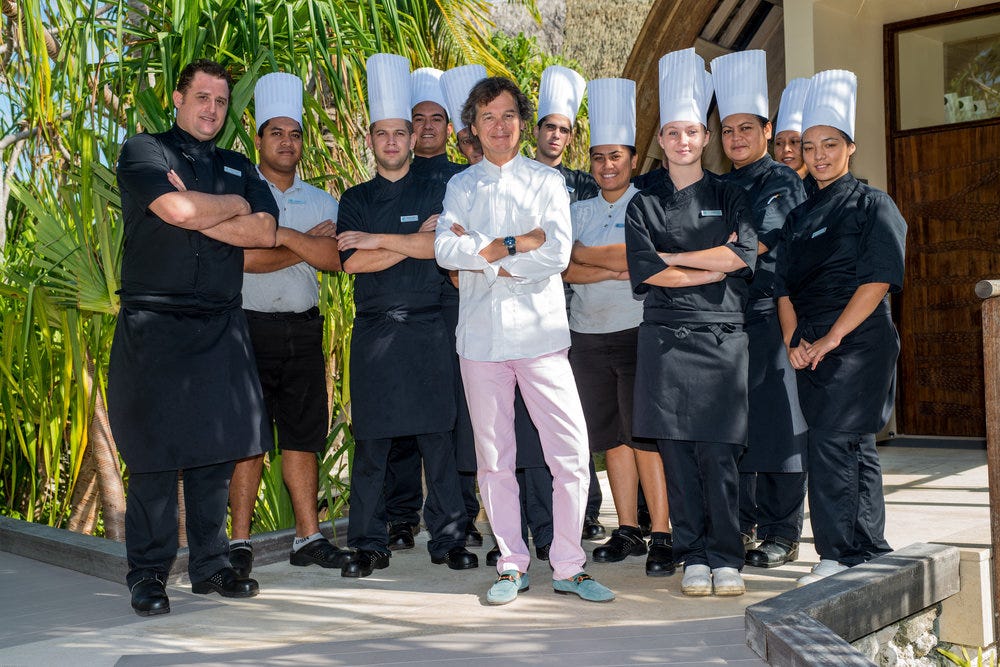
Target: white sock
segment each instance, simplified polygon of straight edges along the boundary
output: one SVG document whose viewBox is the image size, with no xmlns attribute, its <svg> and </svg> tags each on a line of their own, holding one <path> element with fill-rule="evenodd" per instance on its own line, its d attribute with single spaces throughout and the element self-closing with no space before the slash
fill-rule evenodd
<svg viewBox="0 0 1000 667">
<path fill-rule="evenodd" d="M 323 538 L 321 531 L 305 537 L 295 537 L 293 542 L 292 551 L 295 552 L 310 543 Z"/>
<path fill-rule="evenodd" d="M 244 547 L 252 549 L 252 545 L 249 539 L 231 539 L 229 543 L 230 549 L 237 547 Z"/>
</svg>

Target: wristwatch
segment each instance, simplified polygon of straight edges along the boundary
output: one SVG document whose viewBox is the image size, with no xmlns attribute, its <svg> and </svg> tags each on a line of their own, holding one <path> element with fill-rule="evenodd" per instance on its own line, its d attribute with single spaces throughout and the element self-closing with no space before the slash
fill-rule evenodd
<svg viewBox="0 0 1000 667">
<path fill-rule="evenodd" d="M 516 240 L 514 236 L 506 236 L 503 240 L 504 244 L 507 249 L 509 255 L 516 255 Z"/>
</svg>

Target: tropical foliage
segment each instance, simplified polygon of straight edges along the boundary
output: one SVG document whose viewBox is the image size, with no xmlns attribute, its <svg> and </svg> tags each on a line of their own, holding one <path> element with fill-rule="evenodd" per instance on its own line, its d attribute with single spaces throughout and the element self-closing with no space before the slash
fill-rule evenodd
<svg viewBox="0 0 1000 667">
<path fill-rule="evenodd" d="M 415 66 L 484 62 L 492 73 L 506 73 L 501 50 L 491 41 L 486 0 L 174 0 L 170 1 L 0 0 L 0 376 L 0 513 L 122 539 L 123 470 L 107 425 L 103 389 L 109 347 L 118 305 L 117 290 L 122 243 L 122 227 L 113 168 L 122 139 L 138 131 L 166 129 L 172 120 L 170 93 L 182 65 L 197 57 L 214 58 L 230 68 L 238 81 L 233 93 L 229 118 L 218 143 L 252 154 L 252 85 L 259 75 L 272 71 L 294 72 L 306 82 L 303 171 L 313 182 L 336 193 L 368 176 L 368 159 L 361 140 L 366 123 L 364 60 L 372 53 L 386 51 L 407 55 Z M 330 359 L 330 400 L 334 417 L 324 494 L 332 511 L 344 500 L 340 482 L 351 448 L 346 370 L 351 316 L 350 281 L 343 275 L 323 275 L 322 304 L 327 317 L 326 342 Z M 279 459 L 273 459 L 265 477 L 258 526 L 274 527 L 287 521 L 287 500 L 282 498 Z"/>
</svg>

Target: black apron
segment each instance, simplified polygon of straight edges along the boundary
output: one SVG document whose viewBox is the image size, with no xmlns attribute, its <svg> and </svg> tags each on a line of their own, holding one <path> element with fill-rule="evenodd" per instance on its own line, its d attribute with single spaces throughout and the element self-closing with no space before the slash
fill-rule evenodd
<svg viewBox="0 0 1000 667">
<path fill-rule="evenodd" d="M 108 388 L 109 419 L 120 452 L 132 472 L 143 473 L 192 468 L 254 456 L 273 448 L 272 434 L 260 386 L 244 313 L 239 307 L 220 313 L 190 314 L 121 307 L 110 357 Z"/>
<path fill-rule="evenodd" d="M 906 224 L 890 197 L 847 174 L 816 193 L 790 213 L 783 233 L 777 269 L 776 295 L 790 297 L 799 324 L 790 344 L 797 346 L 801 340 L 814 341 L 827 333 L 861 284 L 888 283 L 890 293 L 902 289 Z M 899 338 L 891 319 L 887 295 L 873 313 L 820 362 L 815 371 L 806 369 L 796 372 L 800 403 L 809 427 L 857 433 L 876 433 L 884 427 L 892 413 L 895 390 L 895 370 L 899 349 Z"/>
<path fill-rule="evenodd" d="M 406 436 L 452 431 L 456 418 L 452 351 L 441 312 L 437 294 L 411 294 L 400 294 L 407 304 L 377 309 L 371 302 L 365 306 L 373 309 L 356 313 L 351 342 L 350 374 L 351 406 L 354 436 L 360 440 Z"/>
<path fill-rule="evenodd" d="M 626 214 L 626 246 L 628 263 L 634 292 L 645 295 L 643 323 L 639 327 L 633 425 L 633 436 L 647 438 L 745 444 L 747 436 L 747 390 L 748 366 L 747 337 L 743 329 L 744 312 L 748 297 L 748 282 L 755 266 L 757 240 L 744 192 L 707 172 L 702 180 L 677 193 L 669 179 L 657 183 L 633 197 Z M 746 269 L 729 274 L 723 281 L 695 287 L 667 288 L 648 285 L 644 281 L 666 268 L 658 253 L 705 249 L 725 244 L 747 264 Z M 732 243 L 726 242 L 731 232 L 736 231 L 739 239 Z"/>
<path fill-rule="evenodd" d="M 748 387 L 749 404 L 748 447 L 739 461 L 739 472 L 771 472 L 786 473 L 805 472 L 808 428 L 800 406 L 795 372 L 788 358 L 773 298 L 750 302 L 745 328 L 749 342 L 749 364 Z"/>
</svg>

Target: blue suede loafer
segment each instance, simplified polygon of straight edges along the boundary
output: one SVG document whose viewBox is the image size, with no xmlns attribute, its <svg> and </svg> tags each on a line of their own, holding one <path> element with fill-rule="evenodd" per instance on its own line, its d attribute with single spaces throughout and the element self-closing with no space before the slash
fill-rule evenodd
<svg viewBox="0 0 1000 667">
<path fill-rule="evenodd" d="M 562 594 L 575 594 L 586 601 L 597 602 L 609 602 L 614 600 L 615 594 L 608 588 L 599 583 L 583 571 L 568 579 L 553 580 L 554 592 Z"/>
<path fill-rule="evenodd" d="M 509 603 L 516 599 L 519 592 L 527 591 L 529 588 L 529 578 L 527 573 L 521 573 L 513 569 L 509 569 L 501 573 L 496 581 L 487 592 L 486 599 L 489 604 L 496 605 L 500 605 Z"/>
</svg>

